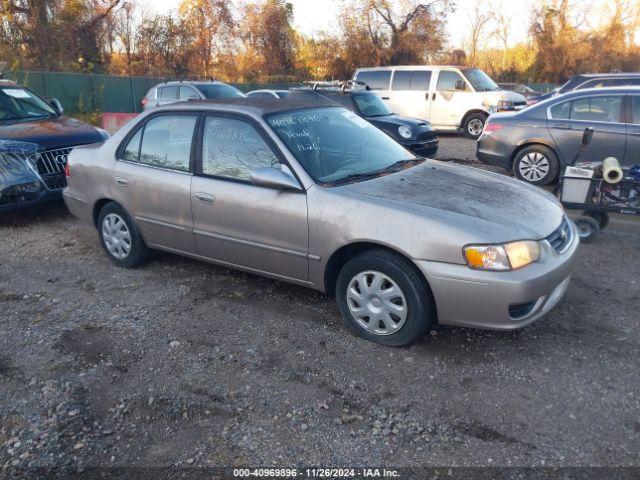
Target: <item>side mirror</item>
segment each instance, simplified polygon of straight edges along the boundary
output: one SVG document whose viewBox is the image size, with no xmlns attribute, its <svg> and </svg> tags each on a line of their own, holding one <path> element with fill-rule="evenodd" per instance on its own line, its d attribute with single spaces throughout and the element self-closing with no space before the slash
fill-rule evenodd
<svg viewBox="0 0 640 480">
<path fill-rule="evenodd" d="M 462 80 L 457 80 L 455 83 L 455 90 L 465 91 L 466 89 L 466 83 Z"/>
<path fill-rule="evenodd" d="M 51 105 L 58 114 L 61 115 L 64 113 L 64 109 L 61 103 L 58 99 L 54 98 L 50 100 L 50 103 Z"/>
<path fill-rule="evenodd" d="M 257 169 L 251 173 L 250 179 L 252 184 L 258 186 L 275 189 L 286 190 L 294 190 L 298 191 L 302 190 L 296 178 L 288 171 L 273 167 L 263 167 Z"/>
</svg>

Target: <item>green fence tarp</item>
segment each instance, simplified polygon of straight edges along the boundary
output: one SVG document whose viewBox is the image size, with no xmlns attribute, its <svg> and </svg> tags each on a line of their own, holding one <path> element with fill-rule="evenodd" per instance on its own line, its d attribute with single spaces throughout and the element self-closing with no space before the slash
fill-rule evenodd
<svg viewBox="0 0 640 480">
<path fill-rule="evenodd" d="M 94 74 L 18 71 L 16 72 L 5 72 L 5 77 L 14 80 L 21 85 L 29 88 L 46 98 L 58 98 L 68 113 L 85 114 L 97 112 L 128 113 L 136 113 L 142 110 L 141 100 L 153 86 L 166 80 L 161 78 L 141 77 L 123 77 Z M 281 89 L 288 89 L 293 86 L 299 86 L 301 83 L 274 83 L 268 84 L 246 83 L 244 84 L 232 84 L 244 92 L 260 88 Z M 555 86 L 550 84 L 530 84 L 531 88 L 538 91 L 547 91 Z"/>
</svg>

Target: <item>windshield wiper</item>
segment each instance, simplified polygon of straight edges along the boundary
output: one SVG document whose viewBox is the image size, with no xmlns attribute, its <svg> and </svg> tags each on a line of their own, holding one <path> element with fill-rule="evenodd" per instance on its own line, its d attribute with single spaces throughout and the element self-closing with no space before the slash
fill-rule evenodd
<svg viewBox="0 0 640 480">
<path fill-rule="evenodd" d="M 46 118 L 51 118 L 50 115 L 44 114 L 43 115 L 26 117 L 15 117 L 7 118 L 0 120 L 0 123 L 18 123 L 41 119 Z"/>
<path fill-rule="evenodd" d="M 375 171 L 351 174 L 332 182 L 326 182 L 326 184 L 335 186 L 362 180 L 374 178 L 385 174 L 392 173 L 402 170 L 407 167 L 416 165 L 425 161 L 425 158 L 414 158 L 412 159 L 406 159 L 395 162 L 384 168 Z"/>
</svg>

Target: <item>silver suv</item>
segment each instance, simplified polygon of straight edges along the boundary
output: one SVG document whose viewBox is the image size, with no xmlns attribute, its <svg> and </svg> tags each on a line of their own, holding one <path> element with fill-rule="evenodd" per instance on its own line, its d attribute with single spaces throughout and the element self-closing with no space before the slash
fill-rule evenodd
<svg viewBox="0 0 640 480">
<path fill-rule="evenodd" d="M 146 110 L 178 102 L 190 100 L 205 99 L 232 98 L 246 97 L 241 91 L 234 87 L 225 83 L 217 81 L 169 81 L 157 85 L 150 89 L 142 101 L 143 110 Z"/>
</svg>

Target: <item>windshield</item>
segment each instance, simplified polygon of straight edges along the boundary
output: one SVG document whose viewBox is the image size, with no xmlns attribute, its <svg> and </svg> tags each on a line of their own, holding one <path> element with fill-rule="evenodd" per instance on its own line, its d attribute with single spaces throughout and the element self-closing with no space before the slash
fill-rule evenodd
<svg viewBox="0 0 640 480">
<path fill-rule="evenodd" d="M 389 115 L 393 114 L 388 107 L 378 96 L 372 93 L 354 93 L 352 95 L 361 114 L 367 117 L 376 117 Z"/>
<path fill-rule="evenodd" d="M 469 81 L 476 91 L 495 91 L 500 89 L 496 83 L 483 71 L 479 69 L 463 69 L 462 72 L 465 77 Z"/>
<path fill-rule="evenodd" d="M 389 168 L 408 162 L 420 161 L 383 132 L 351 111 L 340 107 L 325 107 L 299 110 L 267 116 L 268 124 L 310 176 L 320 183 L 326 186 L 343 182 L 363 180 L 384 172 Z"/>
<path fill-rule="evenodd" d="M 206 98 L 210 99 L 223 98 L 229 98 L 246 97 L 241 91 L 234 87 L 230 85 L 222 84 L 201 84 L 196 86 Z"/>
<path fill-rule="evenodd" d="M 57 116 L 57 112 L 43 100 L 30 91 L 20 87 L 10 86 L 12 87 L 0 87 L 0 122 L 25 121 L 33 119 L 52 118 Z"/>
</svg>

